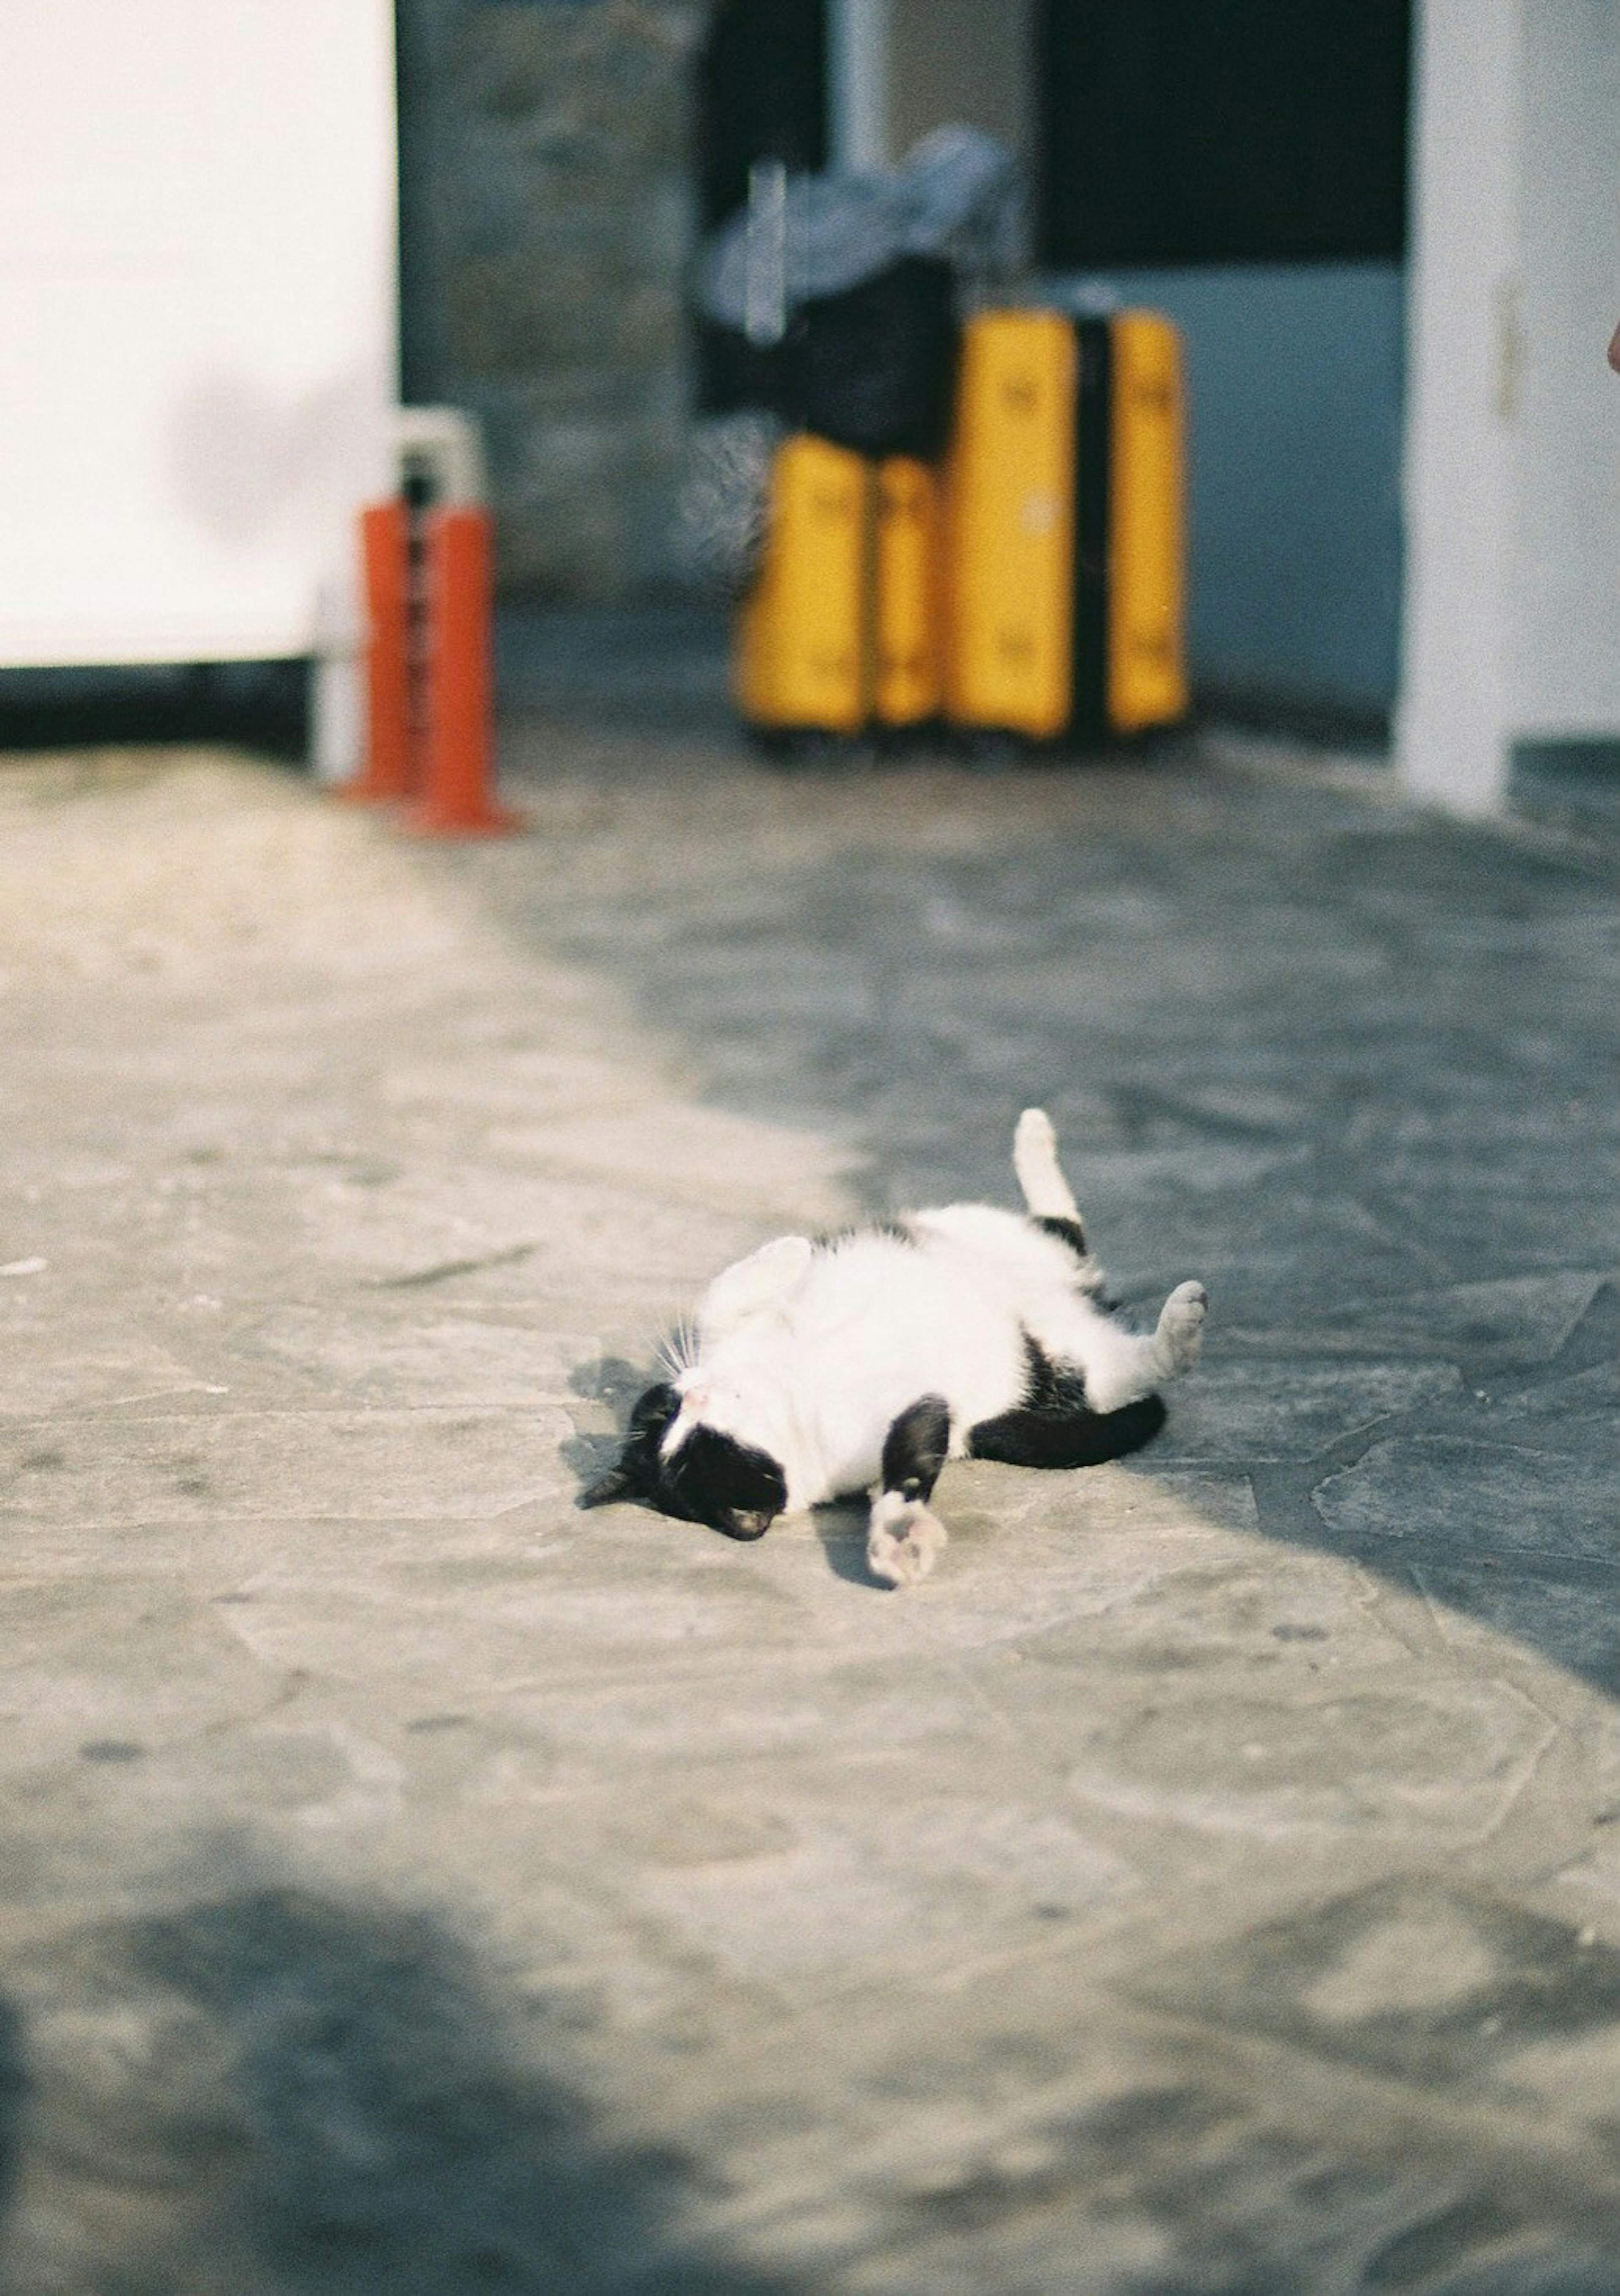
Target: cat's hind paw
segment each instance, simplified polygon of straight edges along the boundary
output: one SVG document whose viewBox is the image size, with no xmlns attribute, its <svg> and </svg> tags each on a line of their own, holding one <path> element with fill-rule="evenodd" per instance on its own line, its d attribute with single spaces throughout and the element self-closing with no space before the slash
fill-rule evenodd
<svg viewBox="0 0 1620 2296">
<path fill-rule="evenodd" d="M 1190 1370 L 1199 1358 L 1209 1299 L 1204 1284 L 1189 1280 L 1177 1286 L 1167 1298 L 1158 1321 L 1155 1341 L 1164 1376 L 1175 1376 Z"/>
<path fill-rule="evenodd" d="M 886 1585 L 900 1587 L 913 1584 L 928 1575 L 948 1540 L 944 1526 L 920 1500 L 907 1498 L 898 1491 L 884 1492 L 873 1505 L 868 1533 L 868 1564 L 873 1576 Z"/>
</svg>

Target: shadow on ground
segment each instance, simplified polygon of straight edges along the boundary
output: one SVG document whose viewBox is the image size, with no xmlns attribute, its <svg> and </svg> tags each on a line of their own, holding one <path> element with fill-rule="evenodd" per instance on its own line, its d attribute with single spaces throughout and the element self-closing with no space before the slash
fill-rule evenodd
<svg viewBox="0 0 1620 2296">
<path fill-rule="evenodd" d="M 875 1211 L 961 1196 L 1007 1200 L 1010 1128 L 1026 1102 L 1051 1109 L 1087 1221 L 1125 1300 L 1142 1305 L 1196 1273 L 1214 1298 L 1206 1361 L 1141 1471 L 1205 1464 L 1250 1478 L 1263 1533 L 1365 1562 L 1525 1640 L 1612 1693 L 1620 1685 L 1620 1578 L 1611 1520 L 1620 1327 L 1620 1135 L 1611 1093 L 1620 1004 L 1613 857 L 1528 832 L 1464 827 L 1193 746 L 1136 769 L 1097 763 L 981 778 L 948 765 L 775 775 L 728 753 L 598 744 L 591 788 L 546 780 L 544 732 L 516 730 L 512 748 L 539 806 L 541 838 L 508 876 L 512 922 L 613 978 L 724 1107 L 843 1142 Z"/>
<path fill-rule="evenodd" d="M 275 1885 L 191 1902 L 152 1917 L 108 1922 L 54 1939 L 21 1972 L 21 2004 L 6 2005 L 0 2065 L 0 2161 L 15 2214 L 0 2246 L 11 2285 L 145 2292 L 295 2292 L 303 2296 L 472 2296 L 472 2292 L 646 2291 L 648 2296 L 769 2296 L 785 2286 L 681 2243 L 680 2214 L 714 2180 L 676 2147 L 617 2147 L 601 2134 L 594 2110 L 565 2079 L 536 2067 L 549 2045 L 543 2002 L 503 1992 L 465 1947 L 426 1914 Z"/>
<path fill-rule="evenodd" d="M 547 1999 L 504 1990 L 448 1931 L 422 1912 L 286 1885 L 261 1886 L 60 1934 L 13 1972 L 21 2005 L 5 2005 L 0 2122 L 10 2213 L 0 2234 L 7 2284 L 166 2296 L 780 2296 L 816 2284 L 748 2267 L 686 2228 L 729 2195 L 709 2125 L 693 2146 L 613 2144 L 580 2087 L 542 2067 L 569 2039 L 547 2030 Z M 1018 2135 L 950 2165 L 855 2179 L 868 2269 L 885 2289 L 951 2284 L 964 2266 L 993 2275 L 977 2285 L 1054 2289 L 1054 2224 L 1084 2231 L 1073 2284 L 1122 2296 L 1254 2296 L 1302 2290 L 1443 2291 L 1445 2296 L 1609 2296 L 1612 2259 L 1600 2203 L 1584 2222 L 1569 2167 L 1499 2149 L 1489 2180 L 1460 2170 L 1445 2094 L 1527 2044 L 1597 2035 L 1620 2005 L 1620 1954 L 1574 1946 L 1558 1925 L 1433 1884 L 1394 1882 L 1239 1940 L 1213 1968 L 1149 1968 L 1133 1989 L 1149 2007 L 1207 2022 L 1193 2046 L 1142 2033 L 1139 2062 L 1103 2096 L 1051 2097 L 1055 2068 L 1032 2044 L 995 2070 L 971 2023 L 886 2070 L 888 2118 L 920 2112 L 934 2079 L 965 2101 L 987 2079 L 1029 2095 Z M 1494 1990 L 1420 2014 L 1345 2021 L 1328 1996 L 1341 1967 L 1380 1941 L 1436 1925 L 1491 1939 L 1507 1971 Z M 1270 2098 L 1240 2049 L 1222 2058 L 1221 2029 L 1322 2046 L 1353 2076 L 1338 2127 L 1298 2079 Z M 1354 2079 L 1391 2074 L 1426 2084 L 1425 2119 L 1369 2133 Z"/>
</svg>

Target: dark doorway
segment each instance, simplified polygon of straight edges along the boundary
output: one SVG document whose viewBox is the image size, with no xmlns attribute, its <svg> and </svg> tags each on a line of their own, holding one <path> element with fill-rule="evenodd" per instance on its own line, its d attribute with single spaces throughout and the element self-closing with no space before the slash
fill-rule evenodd
<svg viewBox="0 0 1620 2296">
<path fill-rule="evenodd" d="M 824 0 L 721 0 L 712 17 L 697 67 L 695 144 L 701 224 L 705 231 L 724 220 L 746 201 L 749 169 L 758 160 L 777 159 L 792 170 L 820 170 L 827 159 L 826 44 Z"/>
<path fill-rule="evenodd" d="M 399 393 L 403 405 L 432 404 L 444 396 L 446 370 L 442 311 L 442 262 L 435 228 L 434 200 L 435 118 L 443 102 L 442 13 L 431 0 L 395 0 L 395 40 L 399 227 L 398 253 Z"/>
<path fill-rule="evenodd" d="M 750 169 L 758 161 L 775 159 L 794 172 L 820 170 L 827 164 L 827 43 L 824 0 L 720 0 L 698 59 L 695 95 L 695 143 L 700 226 L 706 234 L 746 204 Z M 737 342 L 699 323 L 695 327 L 696 398 L 700 409 L 715 412 L 751 401 L 759 380 Z"/>
<path fill-rule="evenodd" d="M 1403 250 L 1410 0 L 1041 0 L 1038 18 L 1040 174 L 1039 225 L 1043 261 L 1058 267 L 1402 259 Z"/>
</svg>

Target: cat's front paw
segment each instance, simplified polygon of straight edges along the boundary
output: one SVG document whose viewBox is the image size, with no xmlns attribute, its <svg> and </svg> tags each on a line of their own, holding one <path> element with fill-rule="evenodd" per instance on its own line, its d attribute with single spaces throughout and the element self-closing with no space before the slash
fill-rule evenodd
<svg viewBox="0 0 1620 2296">
<path fill-rule="evenodd" d="M 928 1575 L 948 1539 L 944 1526 L 920 1500 L 905 1498 L 900 1492 L 884 1492 L 872 1507 L 867 1559 L 873 1576 L 885 1584 L 897 1587 L 913 1584 Z"/>
<path fill-rule="evenodd" d="M 1169 1296 L 1160 1315 L 1155 1337 L 1165 1375 L 1177 1375 L 1191 1369 L 1199 1358 L 1209 1298 L 1204 1284 L 1189 1280 L 1176 1287 Z"/>
</svg>

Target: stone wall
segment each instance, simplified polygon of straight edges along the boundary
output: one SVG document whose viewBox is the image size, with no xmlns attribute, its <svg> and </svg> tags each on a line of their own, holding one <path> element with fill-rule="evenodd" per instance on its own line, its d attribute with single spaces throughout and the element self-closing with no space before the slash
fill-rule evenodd
<svg viewBox="0 0 1620 2296">
<path fill-rule="evenodd" d="M 700 0 L 409 0 L 403 5 L 406 365 L 409 395 L 462 404 L 482 420 L 489 460 L 500 587 L 506 597 L 588 602 L 649 598 L 673 588 L 670 515 L 684 450 L 689 388 L 682 289 L 694 233 L 689 139 L 691 73 L 707 12 Z"/>
</svg>

